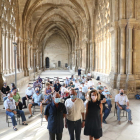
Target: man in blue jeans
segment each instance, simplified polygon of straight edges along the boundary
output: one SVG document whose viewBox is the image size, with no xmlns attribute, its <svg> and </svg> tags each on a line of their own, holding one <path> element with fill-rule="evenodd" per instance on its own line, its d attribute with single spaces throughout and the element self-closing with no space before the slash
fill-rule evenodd
<svg viewBox="0 0 140 140">
<path fill-rule="evenodd" d="M 12 122 L 13 126 L 13 128 L 16 132 L 18 129 L 16 127 L 17 123 L 15 118 L 15 114 L 19 114 L 21 116 L 22 120 L 22 125 L 29 125 L 25 122 L 26 120 L 25 115 L 23 111 L 21 110 L 17 110 L 16 108 L 16 104 L 14 98 L 13 100 L 13 95 L 10 93 L 9 92 L 7 100 L 5 100 L 4 104 L 6 112 L 7 115 L 11 117 Z"/>
<path fill-rule="evenodd" d="M 106 107 L 106 99 L 104 95 L 102 93 L 102 89 L 99 88 L 98 91 L 100 95 L 100 100 L 103 105 L 103 113 L 104 111 L 103 122 L 105 124 L 107 124 L 106 119 L 110 113 L 110 109 Z"/>
<path fill-rule="evenodd" d="M 129 102 L 128 98 L 126 94 L 124 94 L 124 90 L 122 89 L 120 89 L 119 95 L 118 93 L 115 97 L 115 101 L 117 104 L 117 110 L 118 122 L 119 126 L 121 124 L 120 119 L 120 114 L 121 110 L 126 110 L 124 111 L 128 112 L 128 122 L 129 124 L 133 124 L 132 121 L 131 114 L 131 110 L 129 108 Z"/>
</svg>

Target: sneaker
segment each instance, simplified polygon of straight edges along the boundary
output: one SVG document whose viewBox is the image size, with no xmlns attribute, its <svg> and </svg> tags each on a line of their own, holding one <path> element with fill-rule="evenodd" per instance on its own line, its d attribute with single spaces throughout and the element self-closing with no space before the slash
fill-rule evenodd
<svg viewBox="0 0 140 140">
<path fill-rule="evenodd" d="M 22 125 L 29 125 L 26 123 L 22 123 Z"/>
<path fill-rule="evenodd" d="M 25 106 L 21 109 L 23 109 L 27 108 L 27 106 Z"/>
<path fill-rule="evenodd" d="M 13 128 L 16 132 L 18 129 L 14 127 Z"/>
<path fill-rule="evenodd" d="M 30 119 L 33 115 L 31 115 L 27 117 Z"/>
<path fill-rule="evenodd" d="M 128 121 L 128 123 L 132 125 L 134 123 L 132 121 Z"/>
<path fill-rule="evenodd" d="M 108 124 L 107 123 L 104 119 L 103 122 L 104 124 Z"/>
<path fill-rule="evenodd" d="M 121 123 L 119 120 L 118 122 L 119 126 Z"/>
</svg>

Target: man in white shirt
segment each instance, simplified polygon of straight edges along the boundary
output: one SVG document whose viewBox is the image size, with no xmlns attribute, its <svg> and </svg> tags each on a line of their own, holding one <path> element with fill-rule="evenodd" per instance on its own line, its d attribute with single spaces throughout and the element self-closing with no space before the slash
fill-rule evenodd
<svg viewBox="0 0 140 140">
<path fill-rule="evenodd" d="M 9 97 L 5 100 L 4 105 L 6 112 L 7 115 L 11 117 L 12 122 L 13 126 L 13 128 L 16 132 L 18 129 L 16 127 L 17 123 L 15 118 L 15 114 L 19 114 L 21 116 L 22 120 L 22 125 L 27 125 L 29 124 L 25 123 L 26 120 L 24 112 L 21 110 L 17 110 L 16 108 L 16 104 L 14 98 L 13 100 L 13 96 L 10 92 L 7 96 Z"/>
<path fill-rule="evenodd" d="M 129 108 L 129 102 L 128 98 L 126 94 L 124 94 L 124 90 L 122 89 L 121 89 L 118 95 L 115 96 L 115 101 L 117 105 L 117 112 L 118 120 L 118 124 L 121 124 L 120 119 L 120 114 L 121 110 L 124 110 L 128 112 L 128 123 L 133 124 L 131 120 L 132 120 L 131 115 L 131 110 Z"/>
<path fill-rule="evenodd" d="M 33 99 L 32 98 L 33 94 L 35 93 L 34 88 L 32 88 L 29 84 L 28 86 L 25 93 L 25 97 L 22 98 L 23 106 L 23 108 L 27 108 L 25 100 Z"/>
<path fill-rule="evenodd" d="M 90 78 L 88 82 L 88 84 L 90 88 L 90 90 L 94 89 L 94 84 L 91 78 Z"/>
<path fill-rule="evenodd" d="M 105 89 L 103 88 L 105 87 L 101 86 L 101 82 L 98 82 L 98 86 L 96 88 L 97 90 L 101 89 L 103 91 Z"/>
<path fill-rule="evenodd" d="M 74 84 L 75 86 L 75 90 L 79 90 L 80 83 L 78 82 L 80 81 L 75 80 Z"/>
<path fill-rule="evenodd" d="M 66 118 L 67 118 L 65 122 L 65 127 L 68 128 L 69 133 L 70 137 L 70 140 L 74 140 L 74 132 L 75 130 L 75 134 L 76 140 L 80 140 L 81 129 L 81 125 L 83 129 L 84 125 L 85 125 L 85 112 L 84 114 L 85 109 L 83 101 L 81 99 L 77 98 L 77 92 L 76 94 L 75 90 L 72 89 L 70 93 L 70 98 L 66 100 L 65 104 L 67 112 Z M 81 124 L 81 114 L 82 115 L 82 126 Z"/>
</svg>

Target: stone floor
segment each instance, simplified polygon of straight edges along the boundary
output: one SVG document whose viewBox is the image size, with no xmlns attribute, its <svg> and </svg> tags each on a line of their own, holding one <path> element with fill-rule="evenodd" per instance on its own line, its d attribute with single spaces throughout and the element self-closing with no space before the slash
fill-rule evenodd
<svg viewBox="0 0 140 140">
<path fill-rule="evenodd" d="M 49 140 L 49 137 L 47 127 L 47 122 L 43 122 L 42 127 L 41 124 L 40 113 L 35 113 L 34 117 L 30 119 L 28 119 L 29 112 L 28 109 L 26 109 L 24 110 L 27 120 L 28 126 L 24 126 L 20 125 L 17 126 L 18 130 L 17 132 L 13 131 L 12 126 L 12 124 L 11 123 L 9 128 L 8 125 L 6 122 L 5 114 L 5 110 L 1 109 L 4 107 L 1 105 L 0 106 L 0 140 Z M 131 100 L 130 101 L 130 107 L 132 111 L 132 113 L 133 125 L 129 125 L 124 117 L 121 119 L 122 123 L 121 125 L 118 125 L 116 119 L 116 115 L 114 118 L 114 108 L 113 106 L 112 111 L 107 119 L 108 124 L 103 124 L 103 137 L 99 140 L 140 140 L 140 111 L 139 107 L 140 105 L 140 101 L 138 100 L 133 99 Z M 67 71 L 46 71 L 41 74 L 41 77 L 46 77 L 48 76 L 53 77 L 58 76 L 64 78 L 67 76 L 70 77 L 71 73 L 70 73 Z M 65 127 L 63 133 L 63 140 L 69 140 L 69 136 L 68 131 Z M 28 85 L 24 85 L 20 90 L 20 92 L 21 96 L 24 96 L 26 87 Z M 89 138 L 88 137 L 83 135 L 83 130 L 85 129 L 82 129 L 81 138 L 81 140 L 86 140 Z"/>
</svg>

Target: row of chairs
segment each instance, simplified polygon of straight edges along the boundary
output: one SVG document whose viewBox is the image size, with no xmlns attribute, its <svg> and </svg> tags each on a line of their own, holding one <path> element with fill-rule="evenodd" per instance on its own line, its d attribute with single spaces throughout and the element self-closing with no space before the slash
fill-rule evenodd
<svg viewBox="0 0 140 140">
<path fill-rule="evenodd" d="M 35 112 L 40 112 L 40 106 L 33 106 L 32 114 L 33 114 L 34 116 Z M 41 117 L 41 125 L 42 127 L 42 123 L 45 122 L 47 121 L 43 121 L 44 115 L 44 109 L 46 106 L 47 105 L 43 105 L 43 111 Z M 9 126 L 9 124 L 12 123 L 11 119 L 6 113 L 6 121 L 8 124 L 8 128 Z M 114 116 L 117 116 L 117 120 L 118 119 L 117 112 L 117 106 L 115 102 Z M 120 117 L 126 117 L 127 120 L 127 112 L 123 110 L 122 109 L 123 113 Z M 17 123 L 18 121 L 20 125 L 20 117 L 17 113 L 15 116 L 15 117 L 17 121 Z M 28 102 L 27 104 L 29 104 L 29 99 Z"/>
</svg>

